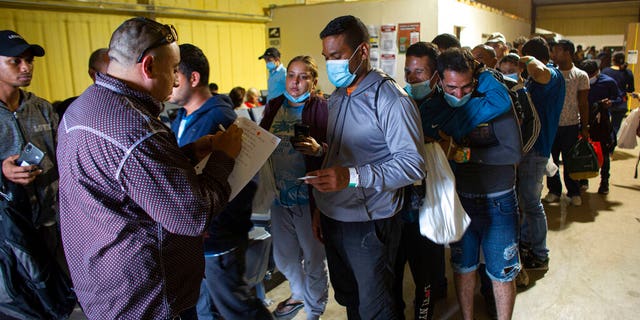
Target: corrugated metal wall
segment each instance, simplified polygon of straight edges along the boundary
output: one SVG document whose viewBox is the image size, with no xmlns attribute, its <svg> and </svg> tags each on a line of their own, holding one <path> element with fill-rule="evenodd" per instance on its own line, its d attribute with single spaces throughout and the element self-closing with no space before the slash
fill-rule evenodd
<svg viewBox="0 0 640 320">
<path fill-rule="evenodd" d="M 0 6 L 2 17 L 0 21 L 0 29 L 12 29 L 22 35 L 28 42 L 42 45 L 46 51 L 45 57 L 36 59 L 34 76 L 31 86 L 27 89 L 50 101 L 62 100 L 79 94 L 91 84 L 87 71 L 88 58 L 91 52 L 101 47 L 106 47 L 113 31 L 125 20 L 131 17 L 126 15 L 97 13 L 54 11 L 4 8 Z M 263 61 L 256 59 L 264 52 L 266 44 L 265 22 L 249 22 L 217 21 L 194 19 L 157 17 L 159 22 L 175 25 L 179 35 L 179 43 L 192 43 L 201 48 L 208 57 L 211 67 L 210 82 L 217 82 L 222 92 L 227 92 L 235 86 L 266 88 L 266 69 Z M 180 4 L 183 8 L 188 6 L 192 8 L 224 11 L 236 9 L 241 5 L 248 14 L 262 14 L 262 1 L 233 0 L 219 1 L 198 1 L 164 1 L 157 1 L 156 5 L 174 6 Z M 119 2 L 136 4 L 136 1 L 119 1 Z"/>
</svg>

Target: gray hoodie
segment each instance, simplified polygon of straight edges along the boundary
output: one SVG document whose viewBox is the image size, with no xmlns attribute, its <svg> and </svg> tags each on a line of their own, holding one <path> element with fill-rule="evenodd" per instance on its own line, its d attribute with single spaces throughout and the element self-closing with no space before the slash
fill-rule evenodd
<svg viewBox="0 0 640 320">
<path fill-rule="evenodd" d="M 19 186 L 7 180 L 4 176 L 0 174 L 0 201 L 6 203 L 9 199 L 12 206 L 17 206 L 17 202 L 24 202 L 28 201 L 31 208 L 31 219 L 36 227 L 46 224 L 50 224 L 58 220 L 58 175 L 56 157 L 56 135 L 59 118 L 50 103 L 34 94 L 21 90 L 21 104 L 15 112 L 11 112 L 4 103 L 0 101 L 0 132 L 2 139 L 0 146 L 0 161 L 4 161 L 9 156 L 19 154 L 26 143 L 30 142 L 46 153 L 40 165 L 43 173 L 38 176 L 33 183 L 25 187 Z"/>
<path fill-rule="evenodd" d="M 337 88 L 330 97 L 328 104 L 329 112 L 327 138 L 329 147 L 322 168 L 327 168 L 335 166 L 355 167 L 359 175 L 359 186 L 338 191 L 325 193 L 313 190 L 319 209 L 327 216 L 338 221 L 349 222 L 367 221 L 388 218 L 400 211 L 403 201 L 402 187 L 424 178 L 425 172 L 423 133 L 418 109 L 404 91 L 393 81 L 383 81 L 386 76 L 382 71 L 375 69 L 369 72 L 353 93 L 348 95 L 345 88 Z M 374 99 L 379 88 L 377 103 Z"/>
</svg>

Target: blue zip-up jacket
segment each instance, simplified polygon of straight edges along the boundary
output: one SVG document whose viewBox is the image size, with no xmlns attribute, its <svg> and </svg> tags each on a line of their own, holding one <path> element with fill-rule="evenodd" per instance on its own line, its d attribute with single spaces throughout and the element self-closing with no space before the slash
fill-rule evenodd
<svg viewBox="0 0 640 320">
<path fill-rule="evenodd" d="M 256 182 L 250 181 L 233 200 L 228 203 L 219 215 L 213 217 L 204 236 L 204 249 L 205 257 L 231 250 L 247 239 L 247 232 L 254 226 L 250 220 L 252 209 L 252 200 L 257 187 Z M 208 134 L 214 134 L 219 131 L 218 124 L 222 124 L 225 128 L 234 122 L 237 117 L 228 97 L 223 95 L 216 95 L 207 100 L 200 108 L 192 113 L 181 137 L 178 142 L 180 146 L 194 142 L 201 137 Z M 177 137 L 180 122 L 185 116 L 185 109 L 180 109 L 176 118 L 172 123 L 172 129 Z"/>
<path fill-rule="evenodd" d="M 368 221 L 388 218 L 400 211 L 403 203 L 402 187 L 424 178 L 425 174 L 423 135 L 418 110 L 405 91 L 392 81 L 383 81 L 387 77 L 382 71 L 374 69 L 368 73 L 355 90 L 349 96 L 345 88 L 336 88 L 328 102 L 329 114 L 327 132 L 328 149 L 322 167 L 327 168 L 335 166 L 355 167 L 359 174 L 359 187 L 324 193 L 314 189 L 314 194 L 318 208 L 327 216 L 335 220 L 346 222 Z M 378 101 L 374 99 L 379 88 Z"/>
<path fill-rule="evenodd" d="M 202 106 L 187 117 L 185 108 L 179 109 L 176 117 L 171 126 L 172 131 L 177 135 L 182 119 L 187 118 L 187 122 L 182 135 L 178 141 L 178 145 L 181 147 L 195 141 L 199 138 L 208 134 L 212 134 L 218 131 L 217 124 L 214 126 L 211 125 L 211 120 L 207 121 L 202 121 L 202 119 L 215 119 L 226 128 L 233 123 L 237 116 L 233 109 L 232 104 L 228 96 L 224 95 L 217 95 L 208 99 Z"/>
</svg>

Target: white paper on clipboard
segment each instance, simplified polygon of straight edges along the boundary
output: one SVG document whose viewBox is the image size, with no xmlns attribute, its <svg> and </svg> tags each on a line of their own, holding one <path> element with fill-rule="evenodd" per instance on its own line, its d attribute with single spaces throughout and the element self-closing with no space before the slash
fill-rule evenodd
<svg viewBox="0 0 640 320">
<path fill-rule="evenodd" d="M 243 130 L 242 141 L 242 147 L 240 153 L 236 159 L 234 168 L 228 179 L 231 189 L 230 202 L 247 184 L 251 180 L 273 152 L 279 143 L 281 139 L 262 128 L 256 123 L 246 118 L 238 117 L 234 123 Z M 197 174 L 201 174 L 209 159 L 210 153 L 194 167 Z"/>
</svg>

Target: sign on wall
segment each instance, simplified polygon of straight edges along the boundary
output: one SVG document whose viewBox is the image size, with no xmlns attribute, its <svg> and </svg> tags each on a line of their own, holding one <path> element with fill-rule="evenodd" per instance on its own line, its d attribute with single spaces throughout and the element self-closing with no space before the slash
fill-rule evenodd
<svg viewBox="0 0 640 320">
<path fill-rule="evenodd" d="M 420 41 L 420 23 L 398 23 L 398 48 L 400 53 L 406 53 L 407 48 L 411 45 Z"/>
<path fill-rule="evenodd" d="M 268 29 L 269 46 L 274 47 L 279 47 L 280 45 L 280 28 L 278 27 L 272 27 Z"/>
<path fill-rule="evenodd" d="M 395 24 L 385 24 L 380 26 L 380 68 L 391 77 L 396 77 L 396 64 L 397 56 L 396 58 L 397 50 L 396 44 L 397 42 L 397 29 Z"/>
</svg>

